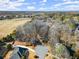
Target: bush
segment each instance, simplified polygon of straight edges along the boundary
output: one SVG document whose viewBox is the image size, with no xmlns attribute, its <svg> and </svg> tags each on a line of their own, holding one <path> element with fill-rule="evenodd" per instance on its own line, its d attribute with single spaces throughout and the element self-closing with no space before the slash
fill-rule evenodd
<svg viewBox="0 0 79 59">
<path fill-rule="evenodd" d="M 2 38 L 2 41 L 5 42 L 10 42 L 15 40 L 16 39 L 16 35 L 12 33 L 13 34 L 7 35 L 7 36 Z"/>
<path fill-rule="evenodd" d="M 10 44 L 8 44 L 7 47 L 8 50 L 11 50 L 12 49 L 12 45 Z"/>
<path fill-rule="evenodd" d="M 3 37 L 3 42 L 9 42 L 13 41 L 13 39 L 11 35 L 7 35 L 6 37 Z"/>
</svg>

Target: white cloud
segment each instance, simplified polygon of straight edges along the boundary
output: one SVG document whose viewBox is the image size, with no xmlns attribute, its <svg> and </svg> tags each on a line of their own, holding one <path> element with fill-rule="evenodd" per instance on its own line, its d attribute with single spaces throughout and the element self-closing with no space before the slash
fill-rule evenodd
<svg viewBox="0 0 79 59">
<path fill-rule="evenodd" d="M 43 7 L 39 7 L 41 8 L 37 9 L 41 11 L 47 9 Z"/>
<path fill-rule="evenodd" d="M 43 2 L 47 2 L 47 0 L 43 0 Z"/>
<path fill-rule="evenodd" d="M 62 3 L 60 3 L 53 5 L 54 9 L 55 10 L 68 11 L 78 11 L 79 9 L 79 1 L 68 0 L 64 0 L 64 2 Z"/>
<path fill-rule="evenodd" d="M 68 0 L 64 0 L 62 1 L 66 1 Z"/>
<path fill-rule="evenodd" d="M 34 10 L 35 8 L 34 6 L 31 6 L 36 4 L 36 2 L 29 3 L 29 2 L 24 2 L 25 0 L 15 0 L 15 1 L 11 1 L 11 0 L 0 0 L 0 10 L 23 10 L 19 7 L 24 6 L 24 7 L 27 6 L 27 8 L 26 9 L 28 9 L 28 10 L 32 10 L 33 9 Z M 24 9 L 25 9 L 25 8 Z"/>
<path fill-rule="evenodd" d="M 74 5 L 71 5 L 63 7 L 68 10 L 75 11 L 79 10 L 79 6 L 77 5 L 78 6 Z"/>
<path fill-rule="evenodd" d="M 42 2 L 47 2 L 47 0 L 43 0 Z"/>
<path fill-rule="evenodd" d="M 79 1 L 67 1 L 67 2 L 56 4 L 53 6 L 60 6 L 70 4 L 79 4 Z"/>
<path fill-rule="evenodd" d="M 0 10 L 4 11 L 5 9 L 5 11 L 8 10 L 6 11 L 11 10 L 19 10 L 21 9 L 14 7 L 16 6 L 10 5 L 11 6 L 7 5 L 2 5 L 1 7 L 0 5 Z"/>
<path fill-rule="evenodd" d="M 33 6 L 27 6 L 27 9 L 30 10 L 34 10 L 36 8 Z"/>
<path fill-rule="evenodd" d="M 17 0 L 14 2 L 24 2 L 26 0 Z"/>
<path fill-rule="evenodd" d="M 22 2 L 26 1 L 24 0 L 18 0 L 16 1 Z"/>
<path fill-rule="evenodd" d="M 9 0 L 0 0 L 0 3 L 8 3 L 12 1 Z M 20 2 L 24 2 L 26 0 L 17 0 L 12 3 L 16 2 L 19 3 Z"/>
<path fill-rule="evenodd" d="M 59 7 L 54 7 L 53 10 L 58 11 L 79 11 L 79 5 L 65 5 L 67 6 Z"/>
<path fill-rule="evenodd" d="M 0 0 L 0 10 L 19 10 L 21 9 L 17 7 L 24 5 L 22 4 L 26 4 L 25 5 L 28 3 L 22 3 L 25 1 L 23 0 L 18 0 L 14 1 L 6 0 Z"/>
<path fill-rule="evenodd" d="M 64 2 L 68 2 L 73 0 L 64 0 Z"/>
<path fill-rule="evenodd" d="M 8 3 L 10 1 L 8 0 L 0 0 L 0 3 Z"/>
</svg>

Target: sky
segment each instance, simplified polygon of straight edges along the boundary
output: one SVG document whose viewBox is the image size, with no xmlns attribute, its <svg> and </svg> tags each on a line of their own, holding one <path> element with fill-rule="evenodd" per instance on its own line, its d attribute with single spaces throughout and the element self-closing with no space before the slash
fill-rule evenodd
<svg viewBox="0 0 79 59">
<path fill-rule="evenodd" d="M 79 0 L 0 0 L 0 11 L 79 11 Z"/>
</svg>

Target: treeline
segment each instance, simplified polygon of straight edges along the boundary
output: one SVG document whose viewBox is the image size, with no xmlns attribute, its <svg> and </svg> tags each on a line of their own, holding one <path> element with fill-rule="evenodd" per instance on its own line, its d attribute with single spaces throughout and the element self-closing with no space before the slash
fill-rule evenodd
<svg viewBox="0 0 79 59">
<path fill-rule="evenodd" d="M 31 18 L 33 16 L 31 15 L 0 15 L 0 20 L 10 19 L 19 18 Z"/>
<path fill-rule="evenodd" d="M 19 18 L 34 18 L 32 17 L 42 15 L 45 16 L 43 15 L 48 16 L 51 18 L 56 19 L 59 18 L 57 19 L 62 18 L 60 19 L 70 18 L 74 16 L 78 17 L 79 19 L 79 13 L 75 12 L 71 13 L 73 12 L 33 12 L 29 11 L 31 12 L 0 12 L 0 20 L 10 19 Z"/>
</svg>

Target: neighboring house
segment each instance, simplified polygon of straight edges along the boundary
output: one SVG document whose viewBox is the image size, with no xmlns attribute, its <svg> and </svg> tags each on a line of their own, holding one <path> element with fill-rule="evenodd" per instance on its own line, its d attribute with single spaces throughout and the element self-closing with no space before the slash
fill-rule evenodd
<svg viewBox="0 0 79 59">
<path fill-rule="evenodd" d="M 15 47 L 10 59 L 21 59 L 25 54 L 26 58 L 27 59 L 28 59 L 29 53 L 28 49 L 26 48 L 19 47 Z"/>
</svg>

